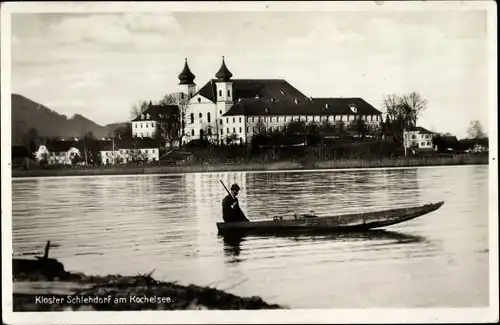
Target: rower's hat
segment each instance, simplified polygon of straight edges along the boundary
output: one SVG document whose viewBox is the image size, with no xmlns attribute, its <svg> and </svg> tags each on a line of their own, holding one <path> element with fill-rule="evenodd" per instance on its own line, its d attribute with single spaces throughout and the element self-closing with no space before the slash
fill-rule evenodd
<svg viewBox="0 0 500 325">
<path fill-rule="evenodd" d="M 233 184 L 231 187 L 231 190 L 235 190 L 239 191 L 240 189 L 240 188 L 237 184 Z"/>
</svg>

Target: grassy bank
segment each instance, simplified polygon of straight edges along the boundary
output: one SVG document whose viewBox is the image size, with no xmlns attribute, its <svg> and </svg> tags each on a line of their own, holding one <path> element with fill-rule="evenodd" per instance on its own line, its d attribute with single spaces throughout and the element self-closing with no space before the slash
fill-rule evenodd
<svg viewBox="0 0 500 325">
<path fill-rule="evenodd" d="M 454 156 L 436 157 L 388 158 L 367 160 L 361 159 L 345 159 L 321 161 L 289 161 L 252 163 L 248 162 L 238 163 L 196 164 L 169 166 L 155 166 L 109 167 L 76 168 L 44 169 L 20 170 L 12 170 L 12 177 L 70 176 L 97 175 L 122 175 L 145 174 L 165 174 L 207 172 L 248 171 L 320 169 L 374 168 L 397 167 L 435 166 L 452 165 L 467 165 L 488 164 L 488 156 L 458 155 Z"/>
</svg>

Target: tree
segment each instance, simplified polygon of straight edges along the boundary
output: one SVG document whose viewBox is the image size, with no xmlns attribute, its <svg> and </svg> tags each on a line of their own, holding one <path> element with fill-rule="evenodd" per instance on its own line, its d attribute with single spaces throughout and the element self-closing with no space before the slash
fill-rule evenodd
<svg viewBox="0 0 500 325">
<path fill-rule="evenodd" d="M 144 112 L 149 106 L 151 102 L 148 102 L 144 100 L 142 100 L 135 104 L 133 105 L 130 112 L 131 116 L 131 119 L 135 119 L 136 118 Z"/>
<path fill-rule="evenodd" d="M 258 122 L 255 125 L 256 130 L 255 135 L 263 135 L 267 132 L 265 123 L 259 118 Z"/>
<path fill-rule="evenodd" d="M 233 133 L 229 135 L 227 135 L 226 140 L 226 141 L 228 145 L 233 144 L 235 144 L 239 139 L 238 135 L 234 133 Z"/>
<path fill-rule="evenodd" d="M 478 120 L 474 120 L 470 122 L 469 127 L 467 130 L 467 132 L 468 138 L 473 139 L 481 139 L 486 138 L 486 136 L 483 130 L 483 128 L 481 124 Z"/>
<path fill-rule="evenodd" d="M 314 145 L 318 143 L 321 139 L 320 130 L 320 126 L 315 122 L 310 122 L 310 123 L 306 125 L 306 132 L 307 142 L 310 144 Z"/>
<path fill-rule="evenodd" d="M 182 140 L 185 135 L 185 129 L 187 122 L 186 123 L 187 115 L 186 117 L 188 105 L 187 94 L 181 95 L 180 93 L 178 94 L 171 93 L 164 96 L 158 103 L 160 105 L 177 105 L 179 110 L 178 111 L 178 115 L 177 117 L 178 121 L 177 125 L 179 126 L 177 130 L 178 134 L 176 139 L 178 139 L 181 144 Z"/>
<path fill-rule="evenodd" d="M 402 97 L 392 94 L 384 96 L 383 103 L 386 113 L 386 122 L 384 126 L 386 134 L 391 135 L 401 144 L 403 143 L 403 133 L 404 129 L 415 127 L 419 116 L 427 107 L 428 102 L 419 93 L 414 92 L 401 96 Z"/>
<path fill-rule="evenodd" d="M 367 127 L 365 121 L 362 119 L 359 118 L 353 121 L 348 125 L 348 129 L 352 132 L 354 132 L 359 136 L 363 138 L 365 138 L 365 137 L 367 133 Z"/>
<path fill-rule="evenodd" d="M 407 120 L 408 124 L 412 127 L 416 127 L 418 117 L 420 116 L 422 112 L 426 110 L 427 108 L 428 101 L 419 94 L 415 92 L 410 93 L 401 97 L 401 103 L 403 107 L 403 111 Z"/>
<path fill-rule="evenodd" d="M 38 132 L 36 128 L 31 128 L 23 135 L 22 140 L 23 145 L 26 146 L 31 155 L 34 157 L 35 153 L 36 152 L 41 141 L 41 139 L 38 135 Z"/>
<path fill-rule="evenodd" d="M 292 135 L 297 134 L 302 135 L 306 135 L 306 125 L 304 121 L 291 121 L 287 123 L 285 127 L 285 134 L 288 135 Z"/>
<path fill-rule="evenodd" d="M 159 140 L 163 142 L 169 143 L 171 149 L 173 147 L 173 143 L 178 140 L 180 141 L 181 127 L 181 122 L 178 111 L 168 110 L 162 111 L 166 112 L 158 122 L 156 130 L 154 136 L 154 138 Z M 160 107 L 167 104 L 159 103 Z"/>
<path fill-rule="evenodd" d="M 128 122 L 123 126 L 121 126 L 117 128 L 113 131 L 113 135 L 116 137 L 124 139 L 123 138 L 131 139 L 132 137 L 132 123 Z"/>
<path fill-rule="evenodd" d="M 83 140 L 83 144 L 84 158 L 87 164 L 93 164 L 98 166 L 102 164 L 102 159 L 100 150 L 99 146 L 99 142 L 95 137 L 91 131 L 89 131 L 84 135 Z"/>
<path fill-rule="evenodd" d="M 333 132 L 335 128 L 334 125 L 327 120 L 323 120 L 319 127 L 319 129 L 321 132 L 328 133 Z"/>
<path fill-rule="evenodd" d="M 337 121 L 335 124 L 335 128 L 340 136 L 346 135 L 345 134 L 345 128 L 346 130 L 345 122 L 343 121 Z"/>
<path fill-rule="evenodd" d="M 77 165 L 80 161 L 81 163 L 81 159 L 79 155 L 78 154 L 74 154 L 71 159 L 71 162 L 73 166 Z"/>
</svg>

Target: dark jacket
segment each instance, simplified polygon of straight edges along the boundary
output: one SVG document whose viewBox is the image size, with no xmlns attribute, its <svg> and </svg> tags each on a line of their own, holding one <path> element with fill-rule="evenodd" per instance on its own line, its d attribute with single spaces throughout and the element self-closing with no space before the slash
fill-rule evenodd
<svg viewBox="0 0 500 325">
<path fill-rule="evenodd" d="M 237 199 L 230 195 L 227 195 L 222 202 L 222 206 L 223 218 L 224 222 L 245 222 L 249 221 L 244 214 L 240 207 Z"/>
</svg>

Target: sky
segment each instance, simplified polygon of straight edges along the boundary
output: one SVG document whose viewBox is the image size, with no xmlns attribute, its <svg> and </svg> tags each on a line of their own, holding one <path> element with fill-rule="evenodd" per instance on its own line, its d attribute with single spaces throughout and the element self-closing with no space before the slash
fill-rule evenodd
<svg viewBox="0 0 500 325">
<path fill-rule="evenodd" d="M 326 11 L 184 11 L 149 13 L 16 13 L 12 15 L 12 67 L 11 92 L 25 96 L 69 117 L 77 112 L 101 125 L 129 120 L 132 106 L 142 100 L 159 100 L 163 95 L 179 90 L 177 77 L 187 59 L 199 90 L 218 71 L 223 55 L 234 78 L 283 78 L 309 97 L 361 97 L 378 109 L 383 110 L 382 101 L 385 94 L 401 95 L 415 91 L 428 100 L 428 107 L 417 123 L 435 132 L 448 132 L 464 138 L 470 121 L 478 119 L 488 132 L 489 38 L 487 31 L 487 12 L 483 10 L 457 11 L 450 10 L 352 11 Z"/>
</svg>

